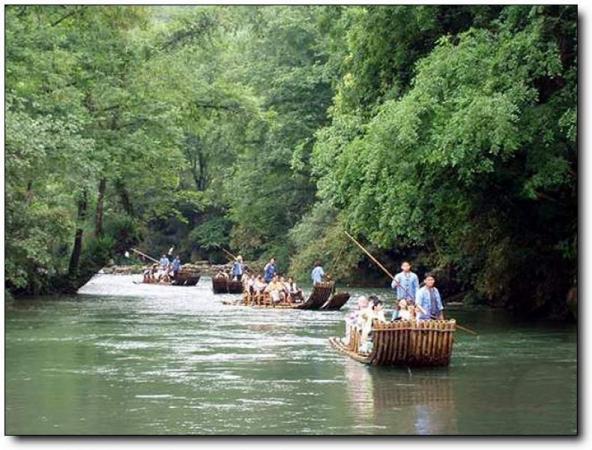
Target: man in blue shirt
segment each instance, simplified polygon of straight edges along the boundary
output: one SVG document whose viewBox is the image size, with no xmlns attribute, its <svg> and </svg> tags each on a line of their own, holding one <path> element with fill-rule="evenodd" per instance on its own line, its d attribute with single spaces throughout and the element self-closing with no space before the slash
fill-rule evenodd
<svg viewBox="0 0 592 450">
<path fill-rule="evenodd" d="M 176 256 L 172 263 L 172 267 L 173 277 L 176 278 L 177 274 L 180 270 L 181 266 L 181 262 L 178 254 Z"/>
<path fill-rule="evenodd" d="M 244 271 L 244 267 L 242 259 L 242 256 L 239 255 L 234 262 L 232 268 L 232 277 L 237 279 L 240 282 Z"/>
<path fill-rule="evenodd" d="M 419 310 L 418 315 L 418 319 L 423 320 L 437 319 L 442 321 L 443 317 L 443 307 L 440 295 L 438 289 L 434 287 L 435 279 L 433 275 L 427 274 L 424 281 L 426 285 L 417 291 L 415 302 Z"/>
<path fill-rule="evenodd" d="M 161 269 L 167 271 L 170 264 L 170 262 L 168 258 L 165 254 L 163 254 L 160 260 Z"/>
<path fill-rule="evenodd" d="M 323 278 L 325 274 L 320 262 L 321 261 L 317 261 L 315 262 L 315 266 L 313 269 L 311 273 L 311 277 L 314 285 L 322 282 L 322 278 Z"/>
<path fill-rule="evenodd" d="M 273 256 L 264 268 L 264 279 L 266 283 L 270 283 L 273 278 L 276 274 L 276 270 L 275 259 Z"/>
<path fill-rule="evenodd" d="M 419 283 L 417 275 L 411 271 L 411 265 L 408 261 L 404 261 L 401 266 L 402 271 L 395 276 L 391 284 L 391 286 L 395 291 L 397 302 L 403 299 L 412 304 L 415 300 L 416 292 L 419 287 Z"/>
</svg>

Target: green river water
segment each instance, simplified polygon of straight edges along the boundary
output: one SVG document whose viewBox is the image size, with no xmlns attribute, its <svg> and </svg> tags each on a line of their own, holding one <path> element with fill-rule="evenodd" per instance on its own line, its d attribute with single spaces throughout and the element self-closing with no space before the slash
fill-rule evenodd
<svg viewBox="0 0 592 450">
<path fill-rule="evenodd" d="M 55 434 L 156 434 L 179 435 L 208 434 L 386 434 L 403 435 L 464 434 L 554 434 L 571 435 L 577 432 L 577 328 L 573 325 L 529 324 L 512 321 L 503 311 L 450 309 L 447 316 L 480 332 L 479 338 L 457 331 L 451 365 L 446 369 L 370 368 L 333 351 L 326 338 L 343 333 L 343 319 L 353 300 L 338 312 L 262 310 L 223 305 L 221 300 L 237 296 L 212 294 L 210 278 L 202 278 L 196 287 L 174 287 L 134 284 L 140 276 L 97 275 L 78 295 L 13 301 L 6 305 L 5 383 L 6 433 L 12 435 Z M 353 295 L 372 292 L 390 300 L 389 290 L 349 289 Z"/>
</svg>

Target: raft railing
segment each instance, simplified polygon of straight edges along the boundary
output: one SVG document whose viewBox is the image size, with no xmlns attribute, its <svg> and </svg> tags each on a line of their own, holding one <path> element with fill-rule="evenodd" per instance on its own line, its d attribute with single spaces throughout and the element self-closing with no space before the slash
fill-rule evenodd
<svg viewBox="0 0 592 450">
<path fill-rule="evenodd" d="M 397 321 L 385 323 L 374 321 L 371 334 L 372 348 L 368 354 L 360 353 L 361 339 L 361 330 L 357 327 L 349 325 L 350 343 L 344 343 L 340 339 L 330 338 L 331 343 L 334 347 L 355 359 L 366 364 L 379 365 L 430 366 L 449 366 L 453 346 L 456 324 L 455 320 L 449 320 Z"/>
</svg>

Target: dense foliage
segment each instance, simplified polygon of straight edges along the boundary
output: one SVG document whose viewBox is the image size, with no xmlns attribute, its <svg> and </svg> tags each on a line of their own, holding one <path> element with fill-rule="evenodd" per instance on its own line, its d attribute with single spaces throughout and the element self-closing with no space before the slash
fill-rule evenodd
<svg viewBox="0 0 592 450">
<path fill-rule="evenodd" d="M 12 292 L 44 292 L 76 286 L 108 259 L 122 260 L 124 251 L 135 244 L 155 255 L 174 245 L 184 259 L 224 261 L 223 247 L 252 259 L 279 258 L 280 268 L 305 278 L 313 261 L 319 258 L 340 281 L 386 283 L 385 279 L 344 235 L 344 229 L 355 234 L 395 270 L 402 259 L 411 259 L 419 271 L 437 270 L 446 295 L 463 294 L 469 300 L 509 306 L 525 313 L 564 315 L 577 283 L 577 9 L 569 6 L 427 6 L 171 7 L 70 5 L 66 6 L 8 6 L 6 14 L 6 281 Z"/>
</svg>

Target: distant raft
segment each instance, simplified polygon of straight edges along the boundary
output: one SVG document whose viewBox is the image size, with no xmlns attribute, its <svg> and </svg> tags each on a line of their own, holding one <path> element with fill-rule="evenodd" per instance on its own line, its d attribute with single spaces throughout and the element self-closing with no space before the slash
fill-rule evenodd
<svg viewBox="0 0 592 450">
<path fill-rule="evenodd" d="M 158 282 L 152 282 L 142 281 L 142 283 L 147 284 L 169 285 L 174 286 L 195 286 L 199 282 L 201 275 L 199 271 L 194 269 L 190 267 L 182 267 L 174 279 L 169 282 L 162 281 Z"/>
<path fill-rule="evenodd" d="M 450 362 L 453 347 L 456 324 L 455 320 L 397 321 L 386 323 L 374 322 L 372 330 L 372 350 L 368 353 L 359 352 L 361 335 L 359 328 L 354 327 L 350 329 L 350 342 L 346 343 L 340 338 L 335 337 L 329 338 L 330 344 L 338 351 L 362 363 L 378 366 L 396 366 L 423 367 L 448 366 Z"/>
<path fill-rule="evenodd" d="M 247 292 L 243 292 L 242 301 L 237 304 L 257 308 L 295 309 L 310 310 L 338 310 L 347 302 L 350 297 L 349 293 L 340 293 L 333 295 L 334 287 L 334 282 L 324 282 L 315 284 L 309 297 L 305 301 L 295 302 L 284 300 L 278 303 L 273 302 L 270 294 L 267 292 L 256 294 L 251 294 Z M 232 304 L 227 301 L 226 304 Z"/>
<path fill-rule="evenodd" d="M 180 286 L 195 286 L 199 281 L 201 276 L 200 272 L 193 269 L 182 267 L 175 277 L 171 282 L 171 285 Z"/>
<path fill-rule="evenodd" d="M 234 280 L 224 277 L 212 277 L 212 286 L 214 294 L 240 294 L 243 290 L 243 286 L 241 281 Z"/>
</svg>

